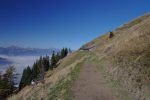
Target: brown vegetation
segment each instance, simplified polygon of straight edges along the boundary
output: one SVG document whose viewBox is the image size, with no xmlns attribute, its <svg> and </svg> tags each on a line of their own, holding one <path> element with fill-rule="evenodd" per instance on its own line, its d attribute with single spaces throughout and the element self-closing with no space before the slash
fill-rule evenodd
<svg viewBox="0 0 150 100">
<path fill-rule="evenodd" d="M 88 43 L 81 47 L 82 48 L 86 48 L 92 46 L 90 45 L 94 45 L 97 47 L 91 51 L 90 52 L 94 54 L 90 54 L 89 55 L 89 51 L 78 51 L 70 55 L 64 59 L 59 62 L 60 63 L 58 67 L 52 71 L 49 71 L 46 76 L 44 85 L 40 84 L 38 84 L 35 89 L 29 86 L 24 88 L 21 92 L 14 96 L 8 99 L 11 100 L 19 100 L 20 98 L 24 98 L 24 100 L 33 98 L 36 100 L 40 100 L 42 96 L 43 97 L 47 100 L 51 89 L 62 77 L 67 77 L 67 75 L 74 67 L 77 63 L 82 62 L 83 62 L 83 60 L 89 56 L 90 60 L 95 54 L 96 58 L 93 58 L 93 62 L 96 64 L 99 69 L 99 71 L 101 71 L 108 82 L 112 82 L 115 88 L 119 91 L 120 91 L 119 95 L 122 93 L 121 100 L 129 100 L 129 98 L 132 100 L 150 100 L 150 61 L 150 15 L 149 13 L 132 21 L 124 25 L 113 31 L 114 37 L 110 39 L 109 38 L 109 32 Z M 125 92 L 121 92 L 123 91 L 127 91 Z"/>
</svg>

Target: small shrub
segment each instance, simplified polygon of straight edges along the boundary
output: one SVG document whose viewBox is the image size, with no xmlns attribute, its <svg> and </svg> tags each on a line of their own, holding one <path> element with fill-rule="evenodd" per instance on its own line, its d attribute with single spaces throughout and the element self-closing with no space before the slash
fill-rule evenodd
<svg viewBox="0 0 150 100">
<path fill-rule="evenodd" d="M 112 38 L 114 36 L 113 32 L 110 32 L 109 37 L 110 38 Z"/>
</svg>

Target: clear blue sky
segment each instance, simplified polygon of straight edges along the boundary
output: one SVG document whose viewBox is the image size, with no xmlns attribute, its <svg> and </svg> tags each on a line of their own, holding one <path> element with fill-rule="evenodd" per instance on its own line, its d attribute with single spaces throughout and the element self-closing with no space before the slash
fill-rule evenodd
<svg viewBox="0 0 150 100">
<path fill-rule="evenodd" d="M 58 48 L 65 47 L 69 47 L 73 49 L 77 49 L 78 48 L 85 43 L 97 37 L 106 32 L 114 29 L 124 23 L 145 13 L 150 11 L 150 0 L 0 0 L 0 46 L 5 46 L 16 45 L 24 47 L 29 47 L 48 48 L 53 47 Z"/>
</svg>

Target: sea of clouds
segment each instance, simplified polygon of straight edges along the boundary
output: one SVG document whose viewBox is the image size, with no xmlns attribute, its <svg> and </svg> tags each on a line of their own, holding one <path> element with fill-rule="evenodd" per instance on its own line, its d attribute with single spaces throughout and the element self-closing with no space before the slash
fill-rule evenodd
<svg viewBox="0 0 150 100">
<path fill-rule="evenodd" d="M 19 75 L 18 76 L 18 80 L 17 78 L 18 82 L 19 82 L 21 78 L 24 68 L 26 68 L 28 66 L 32 67 L 33 63 L 37 60 L 38 60 L 40 56 L 12 56 L 0 55 L 1 58 L 5 58 L 6 59 L 10 62 L 11 62 L 11 64 L 7 64 L 1 65 L 0 63 L 0 71 L 3 73 L 8 67 L 9 66 L 11 65 L 15 67 L 17 75 L 18 73 Z"/>
<path fill-rule="evenodd" d="M 12 56 L 0 55 L 0 57 L 4 58 L 13 63 L 11 64 L 2 65 L 2 68 L 0 68 L 1 70 L 5 70 L 9 65 L 11 65 L 15 67 L 17 72 L 20 73 L 21 72 L 22 74 L 23 69 L 28 66 L 32 66 L 34 62 L 38 59 L 39 59 L 40 56 Z"/>
</svg>

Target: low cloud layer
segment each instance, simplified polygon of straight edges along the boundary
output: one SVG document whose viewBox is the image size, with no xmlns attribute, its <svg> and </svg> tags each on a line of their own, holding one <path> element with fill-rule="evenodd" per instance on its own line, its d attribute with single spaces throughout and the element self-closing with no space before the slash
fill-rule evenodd
<svg viewBox="0 0 150 100">
<path fill-rule="evenodd" d="M 13 63 L 11 65 L 13 65 L 16 69 L 16 70 L 19 74 L 21 72 L 22 74 L 23 69 L 28 66 L 32 66 L 34 62 L 38 59 L 39 59 L 39 56 L 10 56 L 0 55 L 0 57 L 4 58 Z M 0 69 L 6 69 L 9 65 L 5 64 L 7 65 L 3 65 L 3 67 L 1 68 Z"/>
<path fill-rule="evenodd" d="M 31 67 L 36 60 L 39 59 L 40 56 L 12 56 L 0 55 L 1 58 L 4 58 L 13 63 L 11 64 L 0 65 L 0 71 L 2 71 L 2 72 L 6 70 L 6 69 L 9 65 L 13 65 L 16 69 L 16 73 L 20 74 L 19 75 L 18 78 L 18 82 L 20 80 L 24 67 L 25 69 L 28 65 L 29 66 Z"/>
</svg>

